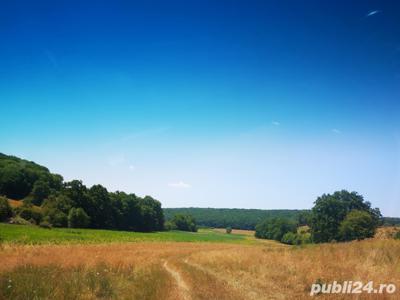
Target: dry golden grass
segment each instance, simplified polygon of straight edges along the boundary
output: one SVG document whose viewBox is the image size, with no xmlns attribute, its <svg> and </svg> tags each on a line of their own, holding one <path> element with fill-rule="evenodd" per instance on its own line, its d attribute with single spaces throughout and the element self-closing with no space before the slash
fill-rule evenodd
<svg viewBox="0 0 400 300">
<path fill-rule="evenodd" d="M 80 299 L 199 299 L 309 299 L 310 285 L 315 282 L 329 282 L 347 280 L 380 283 L 394 283 L 400 289 L 400 241 L 387 239 L 373 239 L 357 242 L 290 247 L 273 242 L 267 242 L 254 245 L 203 243 L 144 243 L 93 245 L 33 246 L 19 246 L 5 245 L 0 251 L 1 258 L 0 271 L 0 298 L 19 299 L 32 299 L 32 288 L 45 299 L 75 298 Z M 363 294 L 357 297 L 338 295 L 318 296 L 317 299 L 400 299 L 400 294 L 391 295 L 371 295 Z M 7 290 L 8 280 L 12 280 L 12 287 Z M 39 282 L 45 282 L 47 286 L 42 286 Z"/>
<path fill-rule="evenodd" d="M 378 228 L 377 233 L 376 231 L 375 238 L 378 239 L 392 239 L 395 235 L 396 233 L 400 231 L 400 227 L 390 226 L 386 227 L 382 227 Z"/>
</svg>

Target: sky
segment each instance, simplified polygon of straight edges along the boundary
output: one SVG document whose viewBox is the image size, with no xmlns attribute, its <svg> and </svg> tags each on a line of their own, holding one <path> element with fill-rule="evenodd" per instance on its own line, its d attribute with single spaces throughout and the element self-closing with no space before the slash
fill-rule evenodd
<svg viewBox="0 0 400 300">
<path fill-rule="evenodd" d="M 400 1 L 276 1 L 232 0 L 154 1 L 6 1 L 0 3 L 0 152 L 32 160 L 63 176 L 65 180 L 80 179 L 87 185 L 102 184 L 110 191 L 121 190 L 141 196 L 150 195 L 161 201 L 163 207 L 222 207 L 274 209 L 309 209 L 319 195 L 345 189 L 359 193 L 387 216 L 400 216 Z"/>
</svg>

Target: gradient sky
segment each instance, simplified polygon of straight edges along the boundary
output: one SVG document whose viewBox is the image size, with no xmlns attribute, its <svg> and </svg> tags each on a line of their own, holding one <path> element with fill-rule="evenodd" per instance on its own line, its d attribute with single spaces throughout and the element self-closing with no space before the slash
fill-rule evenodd
<svg viewBox="0 0 400 300">
<path fill-rule="evenodd" d="M 66 180 L 81 179 L 88 185 L 100 183 L 111 191 L 122 190 L 143 196 L 149 194 L 161 201 L 164 207 L 305 208 L 311 208 L 317 196 L 340 189 L 356 190 L 387 216 L 400 216 L 400 1 L 233 1 L 211 0 L 173 1 L 0 1 L 0 152 L 16 155 L 47 166 L 51 171 L 62 174 Z"/>
</svg>

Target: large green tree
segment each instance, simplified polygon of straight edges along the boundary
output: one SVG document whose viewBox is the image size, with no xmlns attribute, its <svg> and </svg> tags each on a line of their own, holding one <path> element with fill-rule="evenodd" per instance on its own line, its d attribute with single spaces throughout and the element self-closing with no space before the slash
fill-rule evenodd
<svg viewBox="0 0 400 300">
<path fill-rule="evenodd" d="M 341 240 L 341 237 L 339 233 L 339 228 L 342 222 L 350 211 L 357 210 L 367 212 L 371 217 L 371 222 L 374 229 L 378 226 L 381 219 L 381 215 L 379 209 L 375 208 L 376 209 L 371 208 L 371 203 L 364 201 L 363 197 L 356 192 L 349 192 L 345 190 L 339 191 L 332 194 L 323 194 L 322 196 L 318 197 L 313 208 L 310 223 L 312 237 L 313 241 L 318 243 L 327 242 L 334 240 Z"/>
</svg>

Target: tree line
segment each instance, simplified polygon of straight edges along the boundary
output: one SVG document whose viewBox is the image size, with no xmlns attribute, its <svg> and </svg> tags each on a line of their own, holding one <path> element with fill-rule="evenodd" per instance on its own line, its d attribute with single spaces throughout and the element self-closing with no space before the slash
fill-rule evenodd
<svg viewBox="0 0 400 300">
<path fill-rule="evenodd" d="M 8 156 L 0 153 L 0 194 L 7 198 L 18 200 L 23 200 L 23 205 L 12 210 L 14 216 L 45 226 L 66 227 L 81 227 L 143 231 L 156 231 L 164 229 L 164 215 L 160 202 L 147 195 L 142 198 L 135 195 L 122 192 L 108 192 L 106 188 L 101 185 L 95 185 L 89 188 L 84 185 L 82 181 L 76 180 L 64 182 L 62 176 L 50 173 L 48 169 L 35 163 L 12 156 Z M 3 199 L 2 206 L 6 205 Z"/>
<path fill-rule="evenodd" d="M 191 215 L 195 218 L 198 226 L 206 227 L 223 228 L 230 227 L 234 229 L 254 230 L 256 225 L 260 222 L 266 219 L 271 219 L 277 217 L 291 220 L 295 222 L 297 221 L 299 215 L 300 215 L 308 210 L 285 210 L 287 209 L 275 210 L 249 209 L 239 209 L 235 208 L 231 209 L 225 208 L 198 208 L 191 207 L 187 208 L 163 208 L 166 220 L 171 220 L 177 214 Z"/>
<path fill-rule="evenodd" d="M 298 244 L 311 242 L 320 243 L 336 241 L 342 241 L 359 240 L 373 237 L 378 227 L 383 224 L 382 216 L 378 208 L 372 208 L 370 203 L 364 200 L 363 196 L 355 192 L 350 192 L 343 190 L 330 194 L 324 194 L 317 198 L 311 211 L 299 215 L 297 223 L 287 219 L 277 218 L 262 221 L 256 227 L 255 235 L 259 238 L 273 239 L 288 244 Z M 303 233 L 299 228 L 303 224 Z M 308 228 L 304 231 L 304 227 Z"/>
</svg>

